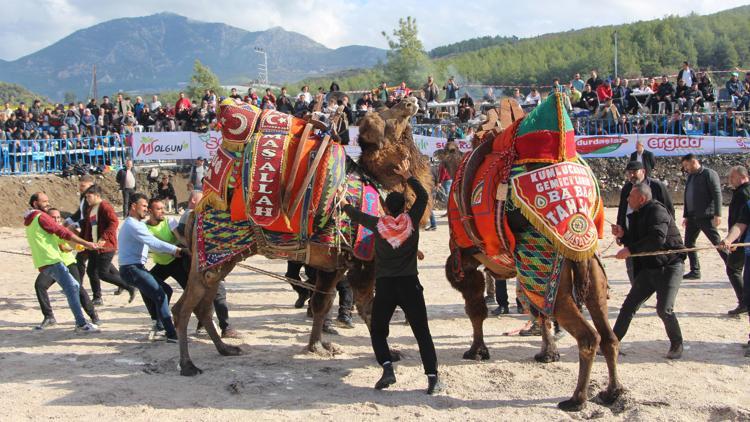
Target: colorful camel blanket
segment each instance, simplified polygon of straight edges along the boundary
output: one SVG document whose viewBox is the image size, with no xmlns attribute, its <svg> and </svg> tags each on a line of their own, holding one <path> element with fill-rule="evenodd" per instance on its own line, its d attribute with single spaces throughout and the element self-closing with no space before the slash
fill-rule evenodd
<svg viewBox="0 0 750 422">
<path fill-rule="evenodd" d="M 536 229 L 550 239 L 553 248 L 559 250 L 565 257 L 577 261 L 588 259 L 596 253 L 600 232 L 599 228 L 603 223 L 603 212 L 599 198 L 599 193 L 595 177 L 587 166 L 577 162 L 570 161 L 553 164 L 516 175 L 512 178 L 512 197 L 514 204 Z"/>
<path fill-rule="evenodd" d="M 560 276 L 564 258 L 562 254 L 556 251 L 551 242 L 541 233 L 530 226 L 529 229 L 517 235 L 516 239 L 515 250 L 517 277 L 517 282 L 521 292 L 521 300 L 531 308 L 546 315 L 551 315 L 554 310 L 555 300 L 559 285 Z"/>
</svg>

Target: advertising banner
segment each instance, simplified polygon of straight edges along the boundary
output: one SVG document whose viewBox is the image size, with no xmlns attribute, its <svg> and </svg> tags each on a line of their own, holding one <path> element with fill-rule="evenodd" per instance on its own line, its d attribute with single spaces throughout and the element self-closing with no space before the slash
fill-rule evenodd
<svg viewBox="0 0 750 422">
<path fill-rule="evenodd" d="M 645 148 L 651 151 L 657 156 L 679 156 L 689 153 L 700 155 L 719 154 L 750 153 L 750 137 L 736 137 L 654 134 L 595 135 L 576 136 L 577 152 L 586 158 L 625 157 L 634 152 L 638 141 L 642 142 Z M 133 159 L 137 161 L 158 160 L 193 159 L 200 157 L 210 159 L 214 157 L 222 141 L 221 132 L 213 131 L 205 133 L 181 132 L 149 132 L 135 133 L 132 137 Z M 433 156 L 435 152 L 445 147 L 446 138 L 414 134 L 414 140 L 416 145 L 424 155 Z M 349 127 L 350 143 L 345 148 L 347 154 L 355 160 L 359 157 L 361 150 L 358 142 L 359 132 L 358 127 Z M 472 149 L 469 139 L 457 139 L 456 143 L 460 151 L 467 152 Z"/>
</svg>

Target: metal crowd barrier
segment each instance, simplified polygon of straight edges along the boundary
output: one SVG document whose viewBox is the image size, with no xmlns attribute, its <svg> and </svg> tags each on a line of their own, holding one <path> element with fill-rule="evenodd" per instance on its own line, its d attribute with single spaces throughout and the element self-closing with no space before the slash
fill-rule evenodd
<svg viewBox="0 0 750 422">
<path fill-rule="evenodd" d="M 124 137 L 116 135 L 61 139 L 0 140 L 0 175 L 57 174 L 67 171 L 72 172 L 75 167 L 94 168 L 103 168 L 107 166 L 119 167 L 123 165 L 126 158 L 130 156 L 130 148 L 126 145 Z"/>
</svg>

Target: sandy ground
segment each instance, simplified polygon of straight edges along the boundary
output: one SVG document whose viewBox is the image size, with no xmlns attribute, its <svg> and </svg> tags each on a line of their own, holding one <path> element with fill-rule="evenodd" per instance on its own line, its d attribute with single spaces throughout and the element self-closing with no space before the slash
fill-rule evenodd
<svg viewBox="0 0 750 422">
<path fill-rule="evenodd" d="M 420 266 L 433 336 L 436 344 L 445 391 L 435 398 L 423 394 L 426 383 L 410 328 L 402 324 L 404 314 L 398 314 L 391 330 L 391 345 L 408 352 L 407 359 L 396 366 L 398 383 L 387 391 L 375 391 L 372 387 L 380 374 L 373 357 L 366 328 L 359 319 L 354 330 L 340 330 L 341 336 L 327 336 L 344 350 L 334 358 L 322 358 L 303 353 L 310 325 L 303 312 L 291 307 L 296 296 L 286 284 L 239 269 L 229 276 L 227 287 L 232 322 L 242 335 L 243 357 L 220 357 L 207 338 L 191 337 L 191 350 L 195 363 L 206 372 L 195 378 L 180 377 L 177 369 L 178 345 L 145 341 L 149 319 L 140 300 L 127 306 L 125 296 L 112 296 L 113 287 L 105 284 L 105 305 L 100 308 L 103 333 L 86 336 L 73 334 L 73 318 L 60 291 L 55 286 L 50 291 L 59 326 L 40 332 L 31 329 L 42 319 L 32 287 L 36 273 L 29 258 L 0 254 L 0 375 L 0 420 L 50 419 L 205 420 L 354 420 L 401 419 L 486 420 L 492 417 L 564 420 L 589 418 L 661 420 L 750 420 L 750 362 L 739 345 L 747 340 L 748 318 L 728 318 L 724 313 L 736 304 L 718 255 L 711 251 L 701 254 L 704 280 L 684 282 L 676 304 L 686 344 L 683 360 L 671 362 L 662 357 L 669 347 L 664 330 L 655 312 L 653 297 L 636 317 L 623 344 L 620 373 L 628 394 L 614 407 L 604 407 L 591 402 L 583 412 L 568 414 L 558 410 L 555 403 L 568 397 L 574 388 L 577 371 L 577 349 L 570 335 L 560 341 L 562 362 L 543 365 L 532 361 L 541 339 L 501 336 L 525 323 L 522 315 L 512 315 L 488 319 L 484 327 L 492 358 L 485 362 L 464 361 L 460 357 L 470 344 L 470 328 L 459 293 L 451 289 L 442 272 L 447 251 L 447 222 L 441 218 L 438 231 L 423 233 L 421 246 L 428 257 Z M 629 287 L 622 261 L 606 260 L 612 291 L 609 309 L 612 323 Z M 3 250 L 28 250 L 22 229 L 0 229 Z M 593 370 L 592 383 L 597 391 L 606 384 L 606 366 L 599 356 Z M 254 258 L 248 261 L 280 274 L 285 270 L 284 262 Z M 607 209 L 608 218 L 614 221 L 615 209 Z M 603 249 L 612 241 L 609 236 L 601 244 Z"/>
</svg>

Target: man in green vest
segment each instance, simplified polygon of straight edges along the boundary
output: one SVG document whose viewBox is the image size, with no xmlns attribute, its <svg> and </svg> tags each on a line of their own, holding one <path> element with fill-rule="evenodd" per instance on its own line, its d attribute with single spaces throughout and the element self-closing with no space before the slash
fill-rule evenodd
<svg viewBox="0 0 750 422">
<path fill-rule="evenodd" d="M 42 273 L 57 281 L 64 291 L 70 308 L 75 318 L 76 325 L 75 333 L 92 333 L 100 331 L 95 324 L 87 322 L 83 314 L 79 295 L 80 285 L 70 273 L 64 262 L 62 252 L 59 247 L 59 239 L 71 242 L 92 250 L 96 249 L 98 246 L 79 237 L 72 232 L 56 222 L 46 211 L 50 208 L 48 196 L 42 192 L 35 192 L 29 200 L 30 209 L 24 216 L 24 223 L 34 265 Z"/>
<path fill-rule="evenodd" d="M 164 281 L 171 276 L 184 290 L 187 285 L 189 273 L 190 257 L 175 258 L 173 255 L 151 251 L 150 255 L 155 265 L 149 272 L 154 277 L 170 299 L 172 295 L 172 288 Z M 175 245 L 180 242 L 175 232 L 178 226 L 177 221 L 166 218 L 164 202 L 157 198 L 149 199 L 149 218 L 146 222 L 147 229 L 159 240 Z M 226 290 L 223 282 L 221 282 L 214 301 L 214 306 L 223 338 L 239 338 L 239 333 L 229 325 L 229 313 L 226 301 Z M 152 333 L 157 337 L 161 327 L 158 322 L 156 305 L 144 296 L 144 302 L 154 322 Z"/>
</svg>

